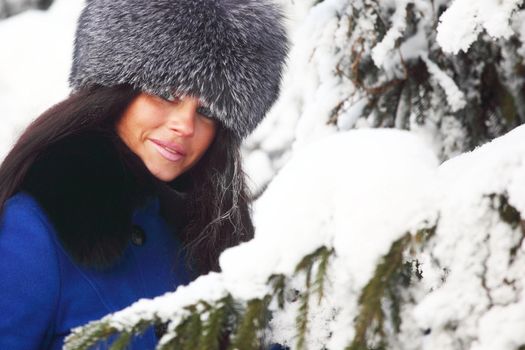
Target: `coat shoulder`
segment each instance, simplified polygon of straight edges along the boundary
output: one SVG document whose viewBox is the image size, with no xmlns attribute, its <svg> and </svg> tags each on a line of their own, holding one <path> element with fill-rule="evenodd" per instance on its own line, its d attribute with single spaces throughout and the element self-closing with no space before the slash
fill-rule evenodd
<svg viewBox="0 0 525 350">
<path fill-rule="evenodd" d="M 54 230 L 47 216 L 35 198 L 29 194 L 24 192 L 18 192 L 7 200 L 4 206 L 0 220 L 0 243 L 3 249 L 9 246 L 10 253 L 15 254 L 20 251 L 21 256 L 16 258 L 23 259 L 30 262 L 32 260 L 52 263 L 56 260 Z"/>
<path fill-rule="evenodd" d="M 5 202 L 3 210 L 0 217 L 0 231 L 4 231 L 7 229 L 12 229 L 16 228 L 21 230 L 25 230 L 36 235 L 43 235 L 48 236 L 51 230 L 48 220 L 44 211 L 41 207 L 38 202 L 33 196 L 26 192 L 18 192 L 12 196 Z"/>
<path fill-rule="evenodd" d="M 5 316 L 0 318 L 0 349 L 36 349 L 48 342 L 54 322 L 60 293 L 60 270 L 56 246 L 51 228 L 43 212 L 33 197 L 25 193 L 17 193 L 6 202 L 0 219 L 0 285 L 5 286 L 0 293 L 0 314 Z"/>
</svg>

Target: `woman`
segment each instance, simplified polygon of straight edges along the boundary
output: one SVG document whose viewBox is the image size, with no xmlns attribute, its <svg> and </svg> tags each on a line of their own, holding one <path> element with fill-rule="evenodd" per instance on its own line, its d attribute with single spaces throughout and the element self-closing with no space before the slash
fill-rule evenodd
<svg viewBox="0 0 525 350">
<path fill-rule="evenodd" d="M 281 74 L 287 50 L 287 41 L 279 9 L 268 0 L 89 0 L 79 19 L 70 82 L 73 89 L 71 95 L 36 119 L 21 136 L 0 167 L 0 315 L 0 349 L 59 349 L 70 329 L 118 310 L 143 297 L 150 298 L 172 290 L 198 275 L 218 268 L 218 256 L 226 248 L 251 238 L 253 233 L 239 153 L 241 140 L 256 127 L 278 95 Z M 153 349 L 160 331 L 151 329 L 133 342 L 133 349 Z"/>
</svg>

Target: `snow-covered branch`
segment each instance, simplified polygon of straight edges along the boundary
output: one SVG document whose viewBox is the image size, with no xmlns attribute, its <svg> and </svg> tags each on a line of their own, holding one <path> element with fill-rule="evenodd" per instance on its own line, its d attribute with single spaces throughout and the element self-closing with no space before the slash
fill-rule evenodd
<svg viewBox="0 0 525 350">
<path fill-rule="evenodd" d="M 498 338 L 484 335 L 487 328 L 499 329 L 516 321 L 525 322 L 525 316 L 520 318 L 511 310 L 525 303 L 522 292 L 525 283 L 525 252 L 522 247 L 525 225 L 520 213 L 525 212 L 525 193 L 521 179 L 525 178 L 525 127 L 521 127 L 469 154 L 462 155 L 439 166 L 431 150 L 415 136 L 406 132 L 390 130 L 362 130 L 336 134 L 314 143 L 294 155 L 257 203 L 255 220 L 257 232 L 253 240 L 228 250 L 221 256 L 222 273 L 203 276 L 188 286 L 154 300 L 142 301 L 101 321 L 76 330 L 69 340 L 68 350 L 102 332 L 135 332 L 146 324 L 172 322 L 159 346 L 176 344 L 182 326 L 196 313 L 201 324 L 227 300 L 240 307 L 239 325 L 246 317 L 255 325 L 265 325 L 258 316 L 263 309 L 272 311 L 274 316 L 267 330 L 271 339 L 299 348 L 315 348 L 317 344 L 333 349 L 372 347 L 382 344 L 390 349 L 444 349 L 455 343 L 470 344 L 480 349 L 503 348 L 517 339 L 525 344 L 523 332 L 500 332 Z M 323 271 L 321 296 L 314 292 L 319 269 Z M 234 332 L 233 341 L 241 336 Z"/>
<path fill-rule="evenodd" d="M 485 29 L 492 38 L 503 38 L 508 39 L 514 32 L 511 27 L 511 18 L 517 11 L 523 0 L 455 0 L 440 18 L 440 23 L 438 30 L 437 40 L 444 51 L 452 53 L 457 53 L 461 50 L 466 52 L 473 42 L 477 39 L 479 34 Z"/>
</svg>

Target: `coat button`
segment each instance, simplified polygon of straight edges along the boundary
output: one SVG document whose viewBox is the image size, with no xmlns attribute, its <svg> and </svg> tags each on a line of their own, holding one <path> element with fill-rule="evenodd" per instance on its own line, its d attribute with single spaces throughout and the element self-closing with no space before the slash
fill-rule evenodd
<svg viewBox="0 0 525 350">
<path fill-rule="evenodd" d="M 146 238 L 145 232 L 144 231 L 141 227 L 137 225 L 133 225 L 132 227 L 131 236 L 131 240 L 133 244 L 137 246 L 141 246 L 144 245 Z"/>
</svg>

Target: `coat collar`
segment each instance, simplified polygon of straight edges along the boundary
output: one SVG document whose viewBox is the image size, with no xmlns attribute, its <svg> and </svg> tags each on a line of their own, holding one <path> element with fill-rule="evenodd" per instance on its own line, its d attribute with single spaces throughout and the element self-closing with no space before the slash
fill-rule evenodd
<svg viewBox="0 0 525 350">
<path fill-rule="evenodd" d="M 152 196 L 147 199 L 143 205 L 136 207 L 132 215 L 133 221 L 134 223 L 136 217 L 145 215 L 148 216 L 155 216 L 159 215 L 160 211 L 160 204 L 159 197 L 157 196 Z"/>
<path fill-rule="evenodd" d="M 117 262 L 128 245 L 131 235 L 133 215 L 136 210 L 145 206 L 151 198 L 156 197 L 160 181 L 153 177 L 141 161 L 116 135 L 97 132 L 91 132 L 69 137 L 52 144 L 32 164 L 20 188 L 32 195 L 40 204 L 50 219 L 61 242 L 76 262 L 82 265 L 98 268 L 106 268 Z"/>
</svg>

